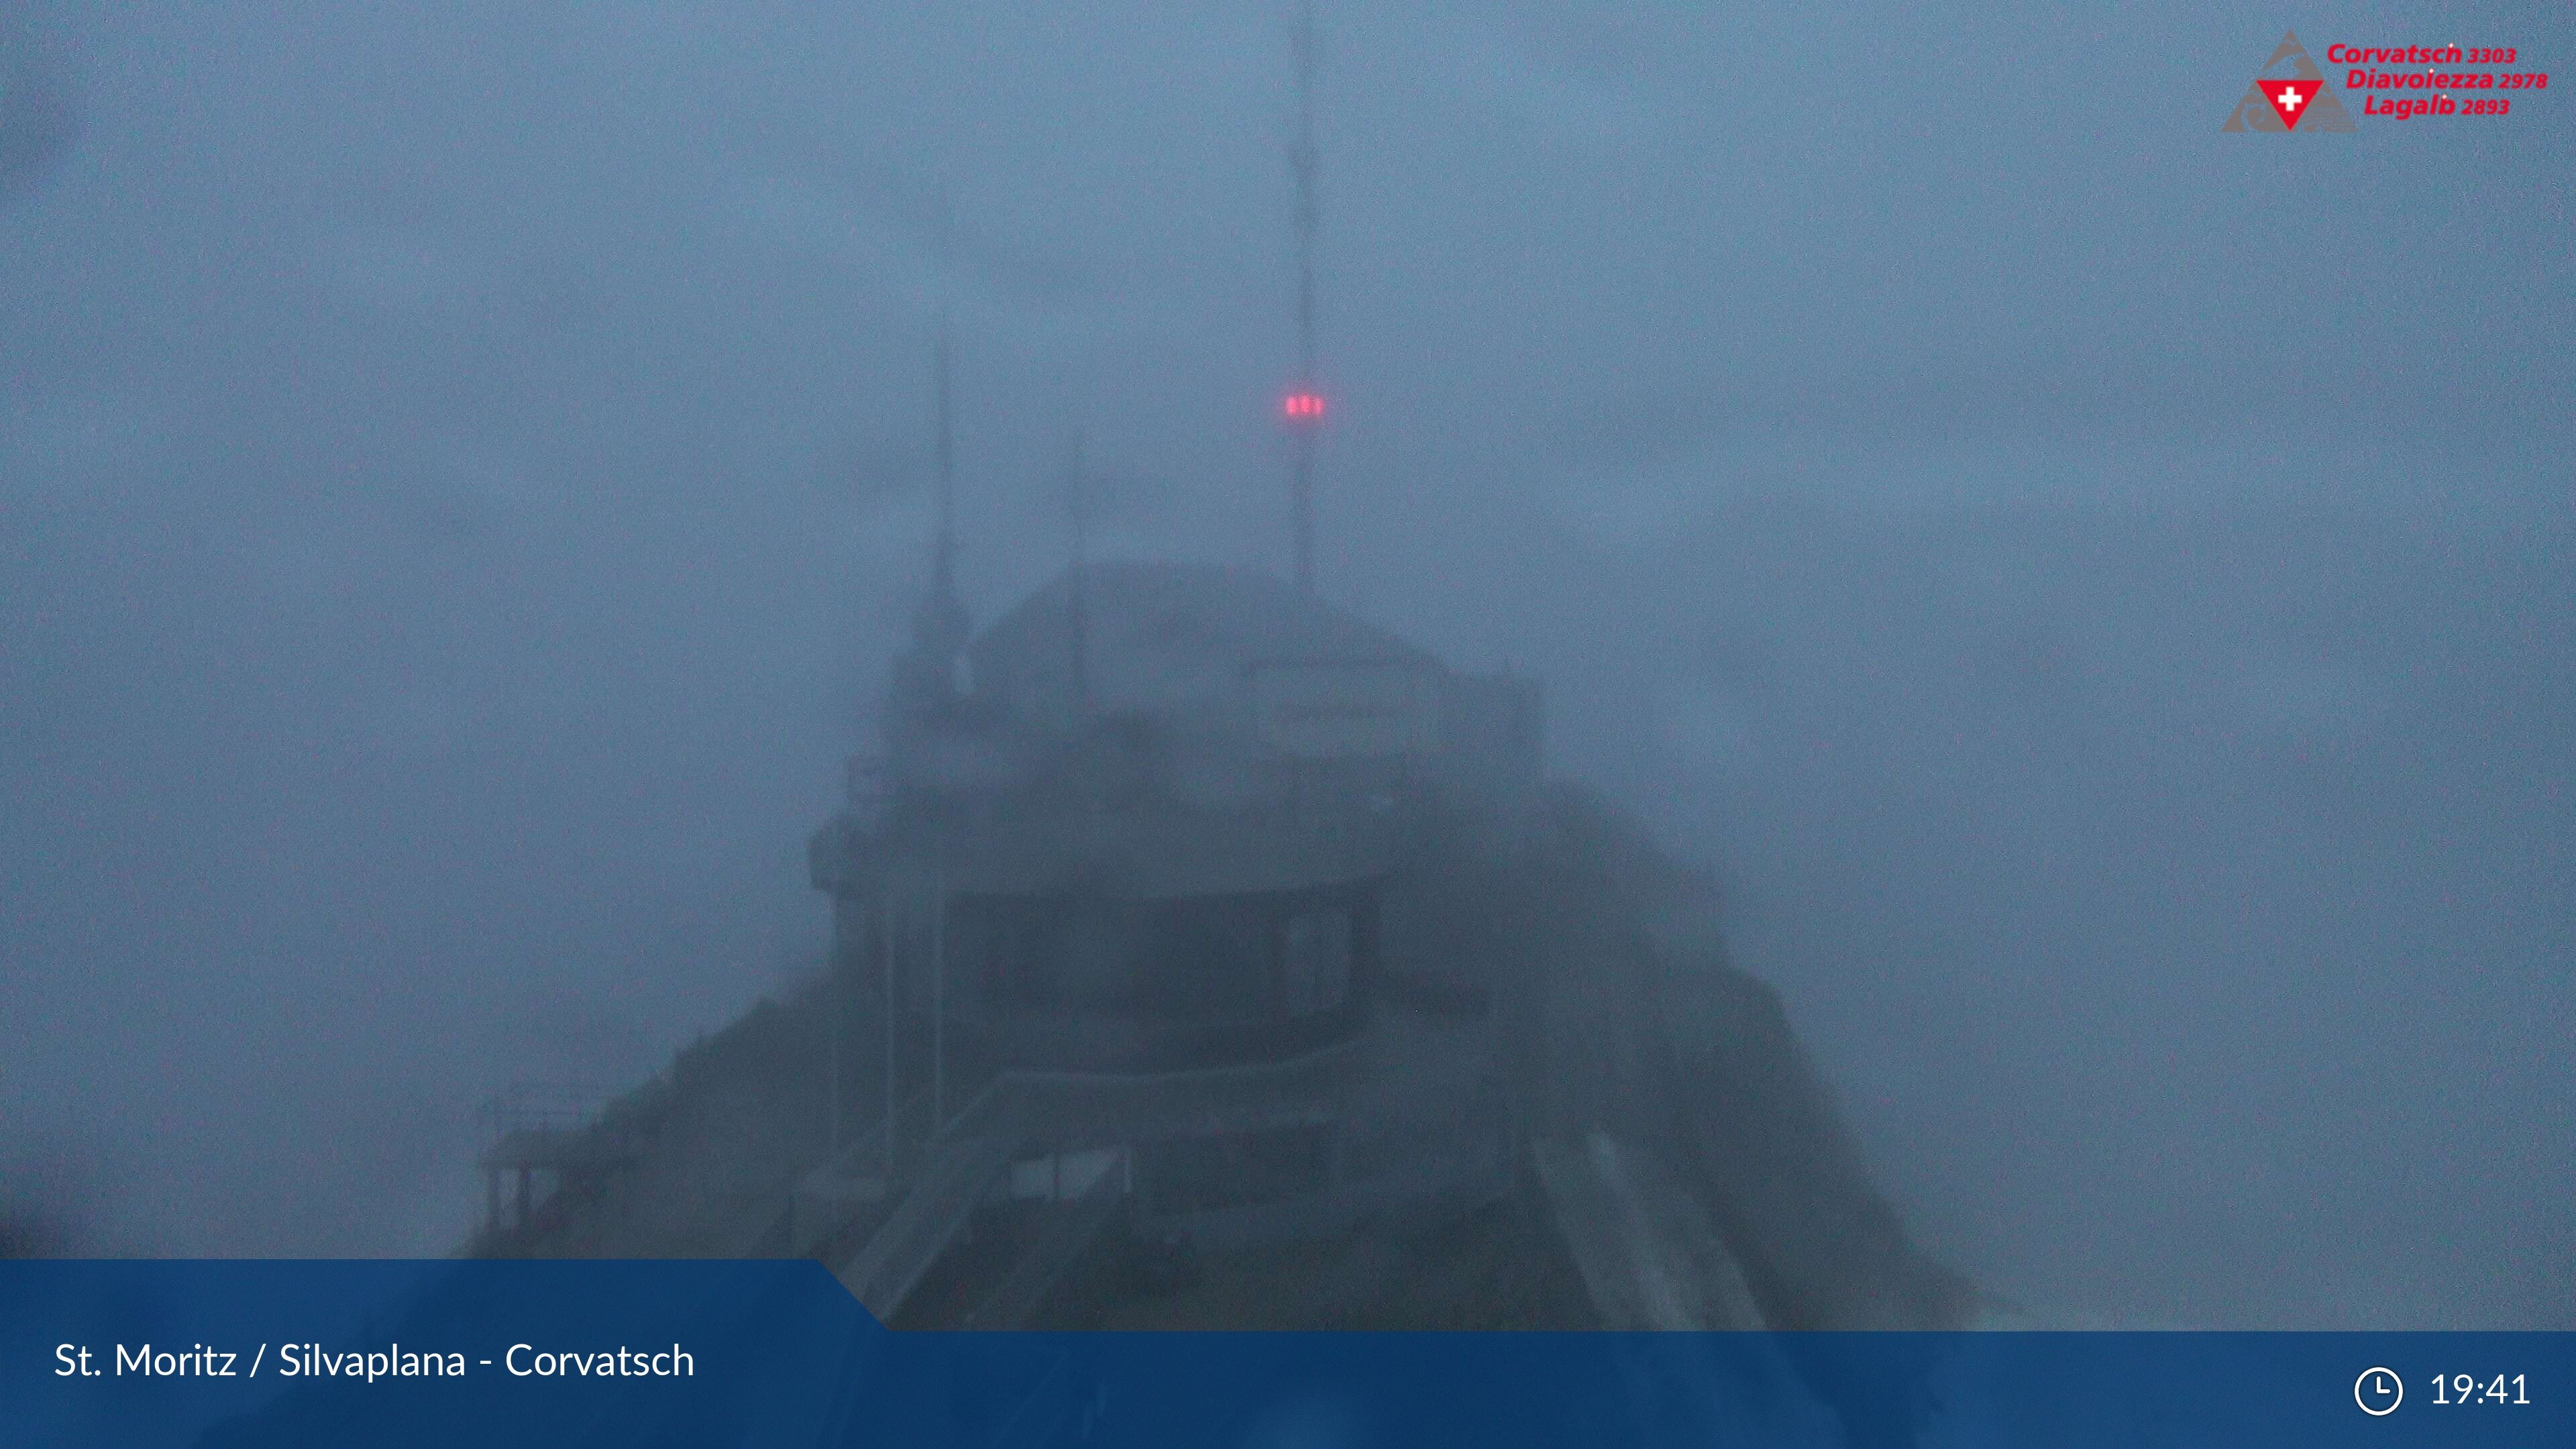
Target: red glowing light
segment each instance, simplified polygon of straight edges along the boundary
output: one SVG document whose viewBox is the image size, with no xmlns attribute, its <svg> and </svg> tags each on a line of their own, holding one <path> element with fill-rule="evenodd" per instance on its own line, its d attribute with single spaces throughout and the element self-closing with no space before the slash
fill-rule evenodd
<svg viewBox="0 0 2576 1449">
<path fill-rule="evenodd" d="M 1317 394 L 1300 392 L 1288 395 L 1284 401 L 1283 408 L 1284 416 L 1291 420 L 1302 421 L 1319 421 L 1324 413 L 1324 400 Z"/>
</svg>

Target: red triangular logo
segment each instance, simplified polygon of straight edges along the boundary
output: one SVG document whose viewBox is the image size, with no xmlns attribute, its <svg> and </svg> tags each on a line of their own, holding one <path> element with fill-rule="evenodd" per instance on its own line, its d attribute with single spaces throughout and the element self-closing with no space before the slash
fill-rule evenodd
<svg viewBox="0 0 2576 1449">
<path fill-rule="evenodd" d="M 2323 83 L 2321 79 L 2262 79 L 2257 85 L 2287 128 L 2295 131 Z"/>
</svg>

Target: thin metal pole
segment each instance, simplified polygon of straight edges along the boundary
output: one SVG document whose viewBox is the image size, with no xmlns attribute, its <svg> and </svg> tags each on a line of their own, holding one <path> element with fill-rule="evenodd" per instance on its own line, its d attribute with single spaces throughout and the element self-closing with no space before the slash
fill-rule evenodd
<svg viewBox="0 0 2576 1449">
<path fill-rule="evenodd" d="M 948 309 L 943 301 L 939 314 L 935 361 L 936 375 L 936 429 L 935 454 L 938 485 L 933 588 L 940 599 L 945 600 L 955 593 L 956 505 L 951 389 L 951 341 Z"/>
<path fill-rule="evenodd" d="M 896 1080 L 895 1071 L 897 983 L 896 970 L 894 891 L 890 877 L 882 888 L 880 929 L 883 970 L 883 1012 L 885 1020 L 884 1103 L 885 1174 L 889 1187 L 894 1179 L 896 1166 L 895 1135 Z"/>
<path fill-rule="evenodd" d="M 1316 186 L 1318 165 L 1314 129 L 1314 87 L 1318 58 L 1312 0 L 1302 0 L 1292 38 L 1297 80 L 1297 135 L 1289 157 L 1295 185 L 1294 224 L 1298 267 L 1297 321 L 1300 397 L 1312 398 L 1315 390 L 1316 239 L 1320 209 Z M 1292 488 L 1292 537 L 1293 577 L 1300 593 L 1314 592 L 1314 531 L 1313 476 L 1315 418 L 1299 420 Z"/>
<path fill-rule="evenodd" d="M 1071 652 L 1070 661 L 1074 709 L 1078 715 L 1089 712 L 1088 638 L 1087 530 L 1090 519 L 1091 502 L 1084 462 L 1084 435 L 1078 427 L 1071 440 L 1066 487 L 1071 533 L 1072 568 L 1068 576 Z"/>
<path fill-rule="evenodd" d="M 846 947 L 842 947 L 833 973 L 826 1039 L 827 1095 L 826 1142 L 829 1153 L 836 1157 L 842 1145 L 843 1118 L 841 1057 L 846 1047 L 852 1013 L 850 972 L 847 965 Z"/>
<path fill-rule="evenodd" d="M 1292 483 L 1294 581 L 1300 593 L 1311 595 L 1315 587 L 1315 528 L 1313 500 L 1314 429 L 1308 426 L 1299 428 L 1296 438 L 1295 468 Z"/>
<path fill-rule="evenodd" d="M 933 976 L 932 990 L 933 1020 L 933 1073 L 932 1096 L 934 1132 L 944 1132 L 946 1124 L 944 1112 L 944 1021 L 945 918 L 947 902 L 943 872 L 934 875 L 932 934 Z"/>
</svg>

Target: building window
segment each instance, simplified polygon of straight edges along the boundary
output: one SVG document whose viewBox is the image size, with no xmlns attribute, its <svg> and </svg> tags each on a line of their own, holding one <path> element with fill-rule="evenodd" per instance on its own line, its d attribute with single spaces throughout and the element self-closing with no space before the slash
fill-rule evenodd
<svg viewBox="0 0 2576 1449">
<path fill-rule="evenodd" d="M 1239 897 L 1176 901 L 1155 909 L 1142 963 L 1143 999 L 1148 1016 L 1185 1021 L 1258 1021 L 1267 1008 L 1266 988 L 1269 960 L 1266 917 L 1256 905 Z"/>
<path fill-rule="evenodd" d="M 1336 905 L 1303 911 L 1288 917 L 1284 928 L 1282 954 L 1283 1010 L 1291 1018 L 1315 1015 L 1341 1005 L 1349 997 L 1353 946 L 1352 915 L 1346 906 Z"/>
<path fill-rule="evenodd" d="M 1272 916 L 1252 897 L 1222 897 L 1150 903 L 1030 897 L 979 902 L 972 924 L 951 927 L 952 972 L 980 975 L 986 1001 L 999 1013 L 1065 1014 L 1104 1013 L 1151 1021 L 1186 1022 L 1260 1021 L 1271 1008 Z"/>
</svg>

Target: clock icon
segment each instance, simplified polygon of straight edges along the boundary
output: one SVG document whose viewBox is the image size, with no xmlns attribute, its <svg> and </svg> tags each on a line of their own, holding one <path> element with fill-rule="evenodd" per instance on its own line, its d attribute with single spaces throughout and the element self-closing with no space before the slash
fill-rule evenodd
<svg viewBox="0 0 2576 1449">
<path fill-rule="evenodd" d="M 2373 1367 L 2363 1371 L 2354 1384 L 2354 1398 L 2363 1413 L 2376 1417 L 2388 1415 L 2398 1409 L 2403 1397 L 2402 1381 L 2394 1371 L 2385 1367 Z"/>
</svg>

